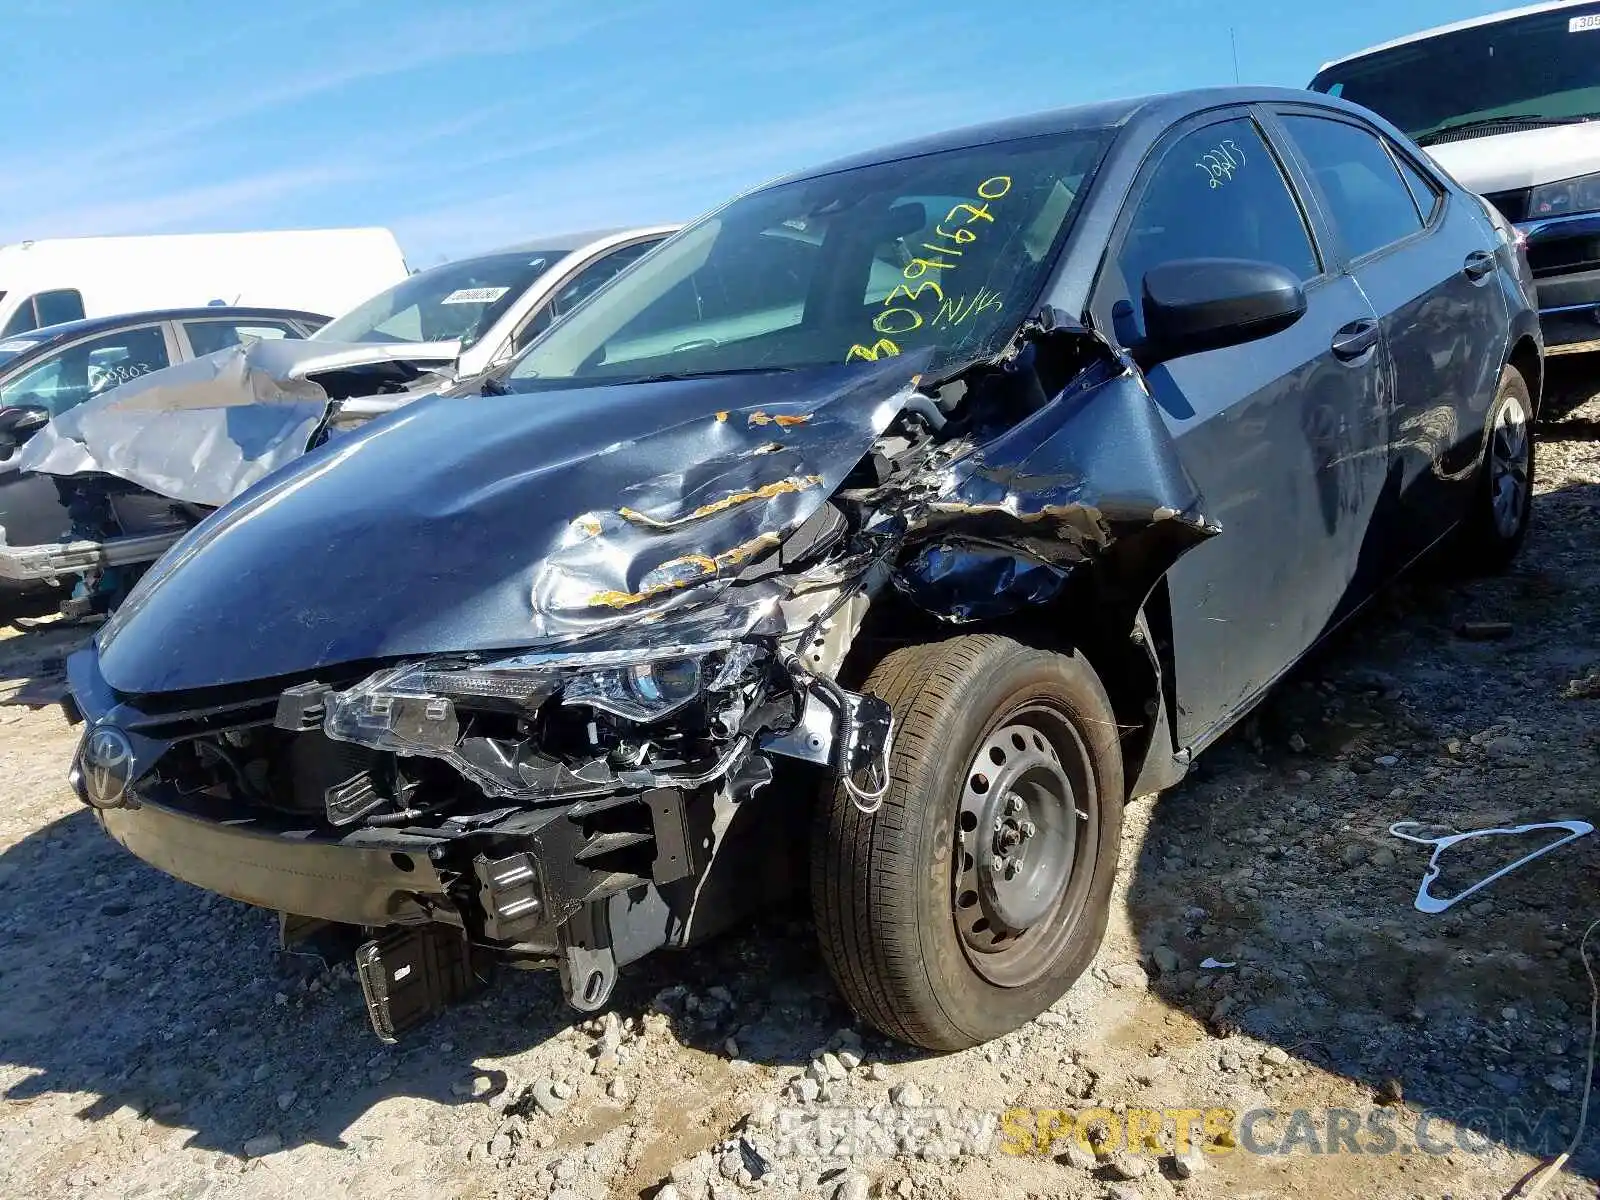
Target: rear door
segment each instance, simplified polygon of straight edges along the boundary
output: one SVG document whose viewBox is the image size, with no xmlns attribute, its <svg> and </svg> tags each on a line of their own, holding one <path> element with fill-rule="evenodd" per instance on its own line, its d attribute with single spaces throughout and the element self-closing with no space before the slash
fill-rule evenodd
<svg viewBox="0 0 1600 1200">
<path fill-rule="evenodd" d="M 1390 570 L 1398 570 L 1449 530 L 1462 513 L 1484 425 L 1508 349 L 1509 321 L 1492 227 L 1479 207 L 1449 193 L 1398 146 L 1365 123 L 1344 114 L 1285 106 L 1275 111 L 1300 158 L 1351 271 L 1379 316 L 1396 367 L 1391 468 L 1396 474 L 1394 510 L 1385 516 L 1392 537 Z"/>
<path fill-rule="evenodd" d="M 1371 521 L 1382 485 L 1389 424 L 1384 383 L 1388 370 L 1375 314 L 1353 279 L 1324 257 L 1297 194 L 1298 184 L 1252 111 L 1223 110 L 1175 127 L 1147 161 L 1116 227 L 1091 308 L 1096 324 L 1127 346 L 1142 333 L 1138 305 L 1144 273 L 1164 261 L 1202 257 L 1242 258 L 1279 264 L 1303 281 L 1309 311 L 1293 326 L 1269 338 L 1174 360 L 1146 372 L 1154 397 L 1221 533 L 1182 557 L 1168 574 L 1179 707 L 1176 732 L 1181 746 L 1197 748 L 1227 726 L 1274 679 L 1365 594 L 1375 576 Z"/>
</svg>

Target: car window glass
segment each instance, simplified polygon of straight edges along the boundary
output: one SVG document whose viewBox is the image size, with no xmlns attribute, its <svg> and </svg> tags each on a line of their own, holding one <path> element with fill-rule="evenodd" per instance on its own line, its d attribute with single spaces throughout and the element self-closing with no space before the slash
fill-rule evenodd
<svg viewBox="0 0 1600 1200">
<path fill-rule="evenodd" d="M 1117 259 L 1127 298 L 1139 297 L 1145 273 L 1162 263 L 1189 258 L 1226 257 L 1274 263 L 1306 281 L 1320 273 L 1320 266 L 1301 211 L 1278 165 L 1253 120 L 1242 118 L 1202 127 L 1179 138 L 1163 155 L 1135 209 Z"/>
<path fill-rule="evenodd" d="M 275 340 L 296 336 L 288 326 L 268 322 L 252 321 L 203 320 L 186 322 L 184 326 L 193 354 L 198 357 L 237 345 L 244 339 Z"/>
<path fill-rule="evenodd" d="M 604 256 L 582 269 L 552 297 L 543 304 L 517 336 L 517 347 L 525 346 L 552 324 L 657 245 L 661 239 L 657 238 L 647 242 L 624 247 Z"/>
<path fill-rule="evenodd" d="M 1424 222 L 1430 221 L 1440 198 L 1440 193 L 1435 185 L 1424 177 L 1412 164 L 1391 145 L 1391 154 L 1403 177 L 1412 195 Z"/>
<path fill-rule="evenodd" d="M 606 382 L 871 363 L 904 353 L 921 355 L 920 368 L 930 372 L 987 355 L 1009 341 L 1030 311 L 1081 203 L 1080 193 L 1110 138 L 1105 129 L 1090 128 L 985 143 L 862 164 L 777 184 L 745 194 L 672 238 L 542 336 L 506 375 L 509 387 L 538 391 L 561 379 Z M 923 197 L 960 199 L 931 212 Z M 899 270 L 898 283 L 886 279 L 890 265 Z"/>
<path fill-rule="evenodd" d="M 43 327 L 82 319 L 85 315 L 80 293 L 72 289 L 60 289 L 36 294 L 23 300 L 0 332 L 0 337 L 26 332 Z"/>
<path fill-rule="evenodd" d="M 0 405 L 12 406 L 29 405 L 43 407 L 56 415 L 119 384 L 170 365 L 162 329 L 158 326 L 118 331 L 72 345 L 0 388 Z"/>
<path fill-rule="evenodd" d="M 654 307 L 623 328 L 617 340 L 623 344 L 671 330 L 682 330 L 685 340 L 693 340 L 694 327 L 755 312 L 760 314 L 759 327 L 765 333 L 799 325 L 818 254 L 819 242 L 781 224 L 764 230 L 748 244 L 738 262 L 724 261 L 714 250 L 703 265 L 659 299 Z"/>
<path fill-rule="evenodd" d="M 459 341 L 462 351 L 469 347 L 501 318 L 544 272 L 564 259 L 568 251 L 532 249 L 502 252 L 446 264 L 418 272 L 318 329 L 315 340 L 330 342 L 377 343 Z"/>
<path fill-rule="evenodd" d="M 1339 230 L 1349 255 L 1354 258 L 1376 251 L 1420 230 L 1422 222 L 1410 191 L 1378 137 L 1344 121 L 1300 115 L 1284 115 L 1283 122 L 1304 155 L 1330 209 L 1330 217 Z"/>
<path fill-rule="evenodd" d="M 85 315 L 81 294 L 72 288 L 39 293 L 34 298 L 37 320 L 40 327 L 64 323 L 83 319 Z"/>
<path fill-rule="evenodd" d="M 38 328 L 31 299 L 24 299 L 8 320 L 3 330 L 0 330 L 0 337 L 5 337 L 29 331 Z"/>
</svg>

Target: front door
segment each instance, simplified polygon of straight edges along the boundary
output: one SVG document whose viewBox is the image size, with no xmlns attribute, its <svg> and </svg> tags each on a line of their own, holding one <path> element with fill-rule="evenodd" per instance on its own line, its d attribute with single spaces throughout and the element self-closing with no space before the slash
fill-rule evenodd
<svg viewBox="0 0 1600 1200">
<path fill-rule="evenodd" d="M 1327 269 L 1281 163 L 1251 114 L 1238 112 L 1178 127 L 1146 167 L 1118 225 L 1092 307 L 1095 320 L 1125 343 L 1139 335 L 1137 302 L 1144 273 L 1164 261 L 1200 257 L 1243 258 L 1280 264 L 1304 281 L 1309 310 L 1292 328 L 1262 340 L 1174 360 L 1146 373 L 1155 397 L 1220 534 L 1184 555 L 1168 574 L 1178 697 L 1178 745 L 1196 749 L 1222 730 L 1345 611 L 1378 574 L 1371 524 L 1384 480 L 1389 366 L 1375 315 L 1352 276 Z"/>
</svg>

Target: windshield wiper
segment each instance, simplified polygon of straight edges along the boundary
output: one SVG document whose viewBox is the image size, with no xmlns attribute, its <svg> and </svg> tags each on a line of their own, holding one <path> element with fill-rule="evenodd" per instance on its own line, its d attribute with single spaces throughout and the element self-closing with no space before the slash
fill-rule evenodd
<svg viewBox="0 0 1600 1200">
<path fill-rule="evenodd" d="M 497 378 L 491 375 L 483 378 L 479 391 L 479 395 L 490 396 L 502 396 L 512 394 L 511 390 Z"/>
<path fill-rule="evenodd" d="M 1414 140 L 1421 146 L 1433 144 L 1446 135 L 1468 130 L 1486 130 L 1509 127 L 1525 128 L 1530 127 L 1553 127 L 1588 122 L 1594 118 L 1587 115 L 1560 117 L 1533 114 L 1529 115 L 1506 115 L 1468 119 L 1448 122 L 1417 136 Z"/>
</svg>

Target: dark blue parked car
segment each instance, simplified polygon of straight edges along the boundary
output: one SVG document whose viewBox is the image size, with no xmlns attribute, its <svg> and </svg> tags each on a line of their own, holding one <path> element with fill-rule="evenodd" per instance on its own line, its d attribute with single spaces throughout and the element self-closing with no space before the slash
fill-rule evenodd
<svg viewBox="0 0 1600 1200">
<path fill-rule="evenodd" d="M 482 960 L 557 967 L 574 1006 L 604 1005 L 620 967 L 657 947 L 690 944 L 793 883 L 806 858 L 824 952 L 849 1003 L 884 1032 L 930 1048 L 965 1047 L 1017 1027 L 1054 1001 L 1089 963 L 1105 926 L 1125 799 L 1162 789 L 1382 583 L 1439 543 L 1485 570 L 1507 564 L 1528 528 L 1542 353 L 1525 263 L 1479 201 L 1439 174 L 1401 133 L 1360 108 L 1308 92 L 1226 89 L 1085 107 L 961 131 L 853 158 L 749 193 L 679 233 L 497 372 L 391 414 L 294 462 L 204 521 L 155 566 L 70 670 L 74 705 L 88 723 L 73 774 L 109 834 L 162 870 L 241 900 L 370 931 L 358 956 L 375 1027 L 387 1038 L 469 987 Z"/>
</svg>

